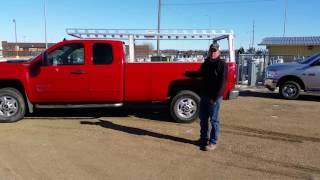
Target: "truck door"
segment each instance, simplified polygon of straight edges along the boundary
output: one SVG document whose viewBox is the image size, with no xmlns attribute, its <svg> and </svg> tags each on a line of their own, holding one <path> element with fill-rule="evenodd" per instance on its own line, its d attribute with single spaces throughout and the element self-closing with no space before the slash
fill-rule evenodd
<svg viewBox="0 0 320 180">
<path fill-rule="evenodd" d="M 102 41 L 100 42 L 95 42 L 91 44 L 91 53 L 92 63 L 88 66 L 89 70 L 89 94 L 91 101 L 98 102 L 119 102 L 123 101 L 124 91 L 124 65 L 122 60 L 120 51 L 122 51 L 122 44 L 118 42 L 119 43 L 113 42 L 109 42 L 107 43 Z"/>
<path fill-rule="evenodd" d="M 306 82 L 306 87 L 307 85 L 308 90 L 314 90 L 319 91 L 320 89 L 320 59 L 310 65 L 310 67 L 306 69 L 303 73 L 304 78 L 304 82 Z"/>
<path fill-rule="evenodd" d="M 64 44 L 60 46 L 48 53 L 47 58 L 47 63 L 41 66 L 38 74 L 33 77 L 34 87 L 34 91 L 37 97 L 38 101 L 43 102 L 77 102 L 86 101 L 88 98 L 88 82 L 86 69 L 85 64 L 85 49 L 84 44 L 80 43 L 73 43 L 71 44 Z"/>
</svg>

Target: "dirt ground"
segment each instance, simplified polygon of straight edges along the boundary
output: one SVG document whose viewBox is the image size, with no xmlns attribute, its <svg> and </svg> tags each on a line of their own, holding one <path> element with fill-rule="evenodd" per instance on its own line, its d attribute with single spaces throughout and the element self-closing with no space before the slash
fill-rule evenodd
<svg viewBox="0 0 320 180">
<path fill-rule="evenodd" d="M 171 121 L 162 105 L 133 105 L 118 109 L 65 110 L 61 111 L 47 110 L 39 110 L 34 114 L 17 123 L 9 124 L 0 124 L 0 179 L 7 180 L 59 179 L 63 180 L 128 179 L 148 180 L 161 179 L 169 180 L 174 179 L 186 180 L 191 179 L 208 180 L 219 179 L 254 179 L 320 179 L 320 96 L 306 95 L 295 101 L 282 100 L 275 94 L 266 93 L 261 90 L 253 91 L 245 90 L 238 99 L 223 102 L 221 114 L 221 134 L 218 148 L 213 152 L 200 151 L 194 144 L 199 135 L 199 123 L 185 124 L 178 124 Z"/>
</svg>

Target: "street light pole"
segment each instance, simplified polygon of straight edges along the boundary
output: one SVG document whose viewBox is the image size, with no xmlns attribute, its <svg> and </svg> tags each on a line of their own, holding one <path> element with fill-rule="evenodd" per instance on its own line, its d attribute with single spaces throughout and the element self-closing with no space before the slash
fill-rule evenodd
<svg viewBox="0 0 320 180">
<path fill-rule="evenodd" d="M 16 55 L 18 58 L 18 54 L 17 41 L 17 34 L 16 25 L 16 21 L 14 18 L 13 20 L 15 32 L 15 45 Z"/>
<path fill-rule="evenodd" d="M 158 30 L 157 43 L 157 56 L 161 55 L 160 54 L 160 48 L 159 50 L 160 46 L 159 38 L 160 30 L 160 22 L 161 8 L 161 0 L 158 0 L 158 25 L 157 32 Z"/>
<path fill-rule="evenodd" d="M 44 21 L 45 35 L 45 40 L 46 50 L 48 48 L 47 37 L 47 29 L 46 25 L 47 27 L 46 23 L 47 25 L 46 18 L 46 0 L 43 0 L 44 4 Z"/>
</svg>

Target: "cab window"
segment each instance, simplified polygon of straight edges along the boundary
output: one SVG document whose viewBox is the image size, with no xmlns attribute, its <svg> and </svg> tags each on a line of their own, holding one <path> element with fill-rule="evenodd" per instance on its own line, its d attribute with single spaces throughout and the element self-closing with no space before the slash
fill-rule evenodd
<svg viewBox="0 0 320 180">
<path fill-rule="evenodd" d="M 49 65 L 79 65 L 84 64 L 84 48 L 83 44 L 69 44 L 61 46 L 60 47 L 56 49 L 52 52 L 48 54 L 48 61 Z"/>
<path fill-rule="evenodd" d="M 112 46 L 109 44 L 101 43 L 97 43 L 93 45 L 93 64 L 95 65 L 108 64 L 112 64 L 113 58 Z"/>
</svg>

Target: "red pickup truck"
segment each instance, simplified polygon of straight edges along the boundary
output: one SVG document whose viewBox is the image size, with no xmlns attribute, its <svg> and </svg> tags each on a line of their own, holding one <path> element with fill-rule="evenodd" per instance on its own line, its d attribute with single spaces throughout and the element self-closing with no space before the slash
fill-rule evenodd
<svg viewBox="0 0 320 180">
<path fill-rule="evenodd" d="M 140 102 L 167 101 L 170 108 L 170 112 L 173 118 L 178 122 L 188 123 L 193 121 L 197 118 L 199 110 L 199 79 L 190 79 L 184 76 L 185 70 L 195 70 L 200 67 L 200 63 L 163 62 L 133 63 L 126 62 L 126 58 L 122 41 L 112 40 L 94 40 L 66 40 L 56 44 L 48 49 L 40 55 L 27 61 L 9 61 L 0 63 L 0 122 L 14 122 L 24 118 L 26 112 L 32 113 L 34 108 L 82 108 L 105 107 L 117 107 L 129 102 Z M 236 79 L 236 63 L 228 62 L 228 70 L 229 74 L 227 86 L 225 90 L 225 99 L 236 97 L 238 92 L 234 90 Z"/>
</svg>

